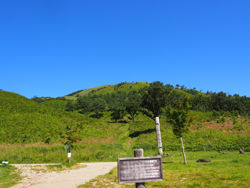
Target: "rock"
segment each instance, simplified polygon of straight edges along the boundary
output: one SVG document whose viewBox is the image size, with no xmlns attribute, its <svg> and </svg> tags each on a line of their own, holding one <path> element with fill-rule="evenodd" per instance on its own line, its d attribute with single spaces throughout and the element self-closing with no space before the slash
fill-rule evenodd
<svg viewBox="0 0 250 188">
<path fill-rule="evenodd" d="M 223 154 L 227 154 L 227 152 L 223 152 Z"/>
<path fill-rule="evenodd" d="M 197 162 L 211 162 L 211 160 L 209 159 L 198 159 Z"/>
<path fill-rule="evenodd" d="M 222 153 L 220 150 L 219 153 Z"/>
<path fill-rule="evenodd" d="M 239 152 L 241 154 L 245 154 L 243 149 L 240 149 Z"/>
<path fill-rule="evenodd" d="M 163 155 L 163 157 L 172 157 L 174 156 L 170 153 L 165 154 L 167 155 Z"/>
</svg>

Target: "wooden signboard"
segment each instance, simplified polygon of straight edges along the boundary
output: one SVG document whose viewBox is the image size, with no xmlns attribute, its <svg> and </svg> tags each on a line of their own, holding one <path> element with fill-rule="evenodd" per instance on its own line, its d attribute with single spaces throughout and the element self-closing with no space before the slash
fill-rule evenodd
<svg viewBox="0 0 250 188">
<path fill-rule="evenodd" d="M 126 183 L 139 183 L 155 181 L 163 181 L 162 159 L 160 156 L 158 157 L 144 157 L 124 158 L 118 158 L 118 182 L 119 184 Z"/>
</svg>

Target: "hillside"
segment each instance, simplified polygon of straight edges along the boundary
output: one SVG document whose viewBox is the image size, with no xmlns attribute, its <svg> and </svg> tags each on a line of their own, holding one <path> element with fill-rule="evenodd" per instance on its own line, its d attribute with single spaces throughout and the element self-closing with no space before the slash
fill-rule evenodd
<svg viewBox="0 0 250 188">
<path fill-rule="evenodd" d="M 54 143 L 62 140 L 59 135 L 60 131 L 65 129 L 66 125 L 66 120 L 75 121 L 76 123 L 80 123 L 84 124 L 83 133 L 84 131 L 83 138 L 93 137 L 93 134 L 98 135 L 97 137 L 101 138 L 110 136 L 105 129 L 96 128 L 96 122 L 91 125 L 84 123 L 88 121 L 92 122 L 90 118 L 84 115 L 80 114 L 76 112 L 68 112 L 63 110 L 65 103 L 65 101 L 57 100 L 52 100 L 46 101 L 42 103 L 38 103 L 34 101 L 17 94 L 4 91 L 0 91 L 0 143 L 34 143 L 39 142 L 50 143 Z"/>
<path fill-rule="evenodd" d="M 0 91 L 0 142 L 10 144 L 7 149 L 5 144 L 0 145 L 0 151 L 2 154 L 2 158 L 9 159 L 18 163 L 55 162 L 68 159 L 64 156 L 65 148 L 61 143 L 63 140 L 60 135 L 60 131 L 64 131 L 69 121 L 82 127 L 80 132 L 81 140 L 72 151 L 75 155 L 74 159 L 77 161 L 114 161 L 119 157 L 124 157 L 133 156 L 133 148 L 143 148 L 146 156 L 157 154 L 157 144 L 154 121 L 141 113 L 136 116 L 134 121 L 131 120 L 131 116 L 127 112 L 123 114 L 117 120 L 113 119 L 113 113 L 110 109 L 113 100 L 117 98 L 120 105 L 130 97 L 129 93 L 135 94 L 140 96 L 143 88 L 150 84 L 142 83 L 124 83 L 120 84 L 88 89 L 86 94 L 79 92 L 71 96 L 75 98 L 73 102 L 64 98 L 29 99 L 17 94 L 4 91 Z M 218 111 L 201 108 L 195 100 L 195 99 L 204 95 L 204 99 L 211 99 L 213 94 L 206 94 L 198 92 L 172 88 L 170 93 L 172 104 L 179 99 L 187 95 L 193 98 L 194 109 L 189 112 L 195 119 L 187 134 L 184 137 L 184 144 L 187 151 L 216 150 L 235 150 L 242 148 L 249 151 L 250 122 L 248 114 L 240 114 L 235 111 Z M 161 118 L 161 127 L 163 147 L 164 153 L 171 151 L 180 151 L 180 141 L 174 136 L 171 125 L 166 122 L 166 118 L 163 111 Z M 80 97 L 85 101 L 93 102 L 96 99 L 101 98 L 106 101 L 106 108 L 98 113 L 100 117 L 96 118 L 96 111 L 83 112 L 82 109 L 76 108 Z M 73 105 L 72 111 L 65 111 L 69 106 L 69 104 Z"/>
<path fill-rule="evenodd" d="M 121 91 L 128 92 L 134 90 L 138 91 L 140 89 L 144 87 L 150 86 L 149 85 L 149 84 L 145 82 L 127 83 L 123 82 L 115 85 L 105 85 L 91 88 L 77 91 L 78 92 L 74 92 L 63 97 L 67 98 L 65 99 L 69 99 L 73 100 L 77 99 L 77 97 L 86 95 L 90 94 L 91 95 L 104 95 L 108 93 L 111 93 L 115 91 Z"/>
</svg>

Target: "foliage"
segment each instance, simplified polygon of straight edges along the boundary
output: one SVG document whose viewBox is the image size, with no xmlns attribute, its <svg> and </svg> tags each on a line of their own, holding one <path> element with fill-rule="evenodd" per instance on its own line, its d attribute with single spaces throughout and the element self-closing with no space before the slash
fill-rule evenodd
<svg viewBox="0 0 250 188">
<path fill-rule="evenodd" d="M 66 106 L 65 110 L 68 111 L 74 111 L 75 107 L 73 103 L 73 101 L 69 100 L 66 105 Z"/>
<path fill-rule="evenodd" d="M 131 118 L 134 122 L 134 119 L 139 113 L 140 108 L 141 96 L 139 95 L 138 94 L 135 90 L 132 91 L 128 93 L 128 98 L 125 103 L 125 107 L 127 112 L 131 117 Z"/>
<path fill-rule="evenodd" d="M 80 110 L 80 113 L 89 113 L 91 110 L 92 106 L 92 102 L 90 98 L 86 96 L 81 96 L 77 98 L 76 109 Z"/>
<path fill-rule="evenodd" d="M 163 85 L 163 83 L 162 83 L 158 81 L 151 83 L 147 91 L 145 91 L 142 95 L 142 107 L 144 108 L 143 113 L 152 119 L 159 116 L 162 112 L 162 108 L 164 108 L 167 104 L 171 89 L 168 88 Z M 145 110 L 146 109 L 148 110 Z"/>
<path fill-rule="evenodd" d="M 238 122 L 236 117 L 233 115 L 232 118 L 233 124 L 236 124 Z"/>
<path fill-rule="evenodd" d="M 167 121 L 172 125 L 173 129 L 173 133 L 178 137 L 183 137 L 183 134 L 187 132 L 188 132 L 189 129 L 188 129 L 192 122 L 194 120 L 192 116 L 189 116 L 188 111 L 191 107 L 190 102 L 190 100 L 187 96 L 182 103 L 181 99 L 177 104 L 177 109 L 171 109 L 169 106 L 166 111 Z"/>
<path fill-rule="evenodd" d="M 0 91 L 0 143 L 0 147 L 1 157 L 15 163 L 32 163 L 55 162 L 62 162 L 67 160 L 66 149 L 61 142 L 66 140 L 61 138 L 60 131 L 66 131 L 67 124 L 65 120 L 69 119 L 69 122 L 74 122 L 75 127 L 82 122 L 83 128 L 79 131 L 79 135 L 82 139 L 81 143 L 74 143 L 73 153 L 75 162 L 92 161 L 116 161 L 118 157 L 132 157 L 134 148 L 141 148 L 145 149 L 145 157 L 157 154 L 157 142 L 155 138 L 155 129 L 153 121 L 139 111 L 135 113 L 135 121 L 129 121 L 132 117 L 126 109 L 126 102 L 135 100 L 137 101 L 136 97 L 140 98 L 143 94 L 148 92 L 148 86 L 144 83 L 126 83 L 118 87 L 117 91 L 113 92 L 115 86 L 108 85 L 101 89 L 95 88 L 88 91 L 96 90 L 93 94 L 85 93 L 84 97 L 80 92 L 79 101 L 81 97 L 90 104 L 85 112 L 83 108 L 77 107 L 81 104 L 78 100 L 72 101 L 74 111 L 65 111 L 68 101 L 63 98 L 42 98 L 41 102 L 37 102 L 14 93 Z M 188 95 L 192 100 L 192 110 L 188 113 L 195 118 L 189 132 L 185 133 L 185 143 L 186 151 L 203 151 L 205 146 L 207 151 L 216 150 L 237 150 L 244 147 L 244 151 L 250 151 L 249 142 L 250 126 L 247 114 L 243 117 L 242 111 L 235 111 L 238 109 L 244 109 L 247 105 L 248 98 L 233 96 L 220 95 L 231 99 L 229 100 L 220 100 L 229 102 L 229 107 L 228 112 L 223 110 L 213 112 L 213 107 L 211 101 L 211 93 L 207 94 L 199 93 L 194 96 L 186 91 L 186 89 L 173 89 L 173 86 L 169 85 L 162 86 L 167 88 L 169 94 L 167 98 L 167 102 L 173 109 L 177 109 L 178 100 L 182 100 Z M 173 133 L 172 128 L 166 121 L 166 116 L 161 116 L 161 128 L 163 147 L 163 151 L 178 151 L 181 147 L 179 141 Z M 93 101 L 99 98 L 105 100 L 107 104 L 106 109 L 99 118 L 93 118 L 96 114 L 91 111 Z M 116 104 L 121 110 L 116 117 L 110 109 Z M 222 116 L 225 118 L 227 123 L 223 125 L 215 122 Z M 231 127 L 227 127 L 230 118 L 236 120 Z M 212 129 L 205 126 L 208 120 L 210 125 L 217 128 Z M 238 107 L 234 100 L 243 102 Z M 217 114 L 216 118 L 211 114 Z M 116 122 L 111 121 L 112 117 Z M 87 121 L 88 124 L 83 123 Z"/>
<path fill-rule="evenodd" d="M 213 110 L 212 117 L 215 119 L 219 118 L 220 114 L 221 116 L 220 112 Z"/>
<path fill-rule="evenodd" d="M 80 135 L 80 131 L 83 127 L 83 124 L 89 124 L 86 122 L 76 121 L 67 119 L 65 122 L 66 122 L 66 126 L 64 131 L 61 131 L 60 129 L 60 135 L 64 142 L 63 143 L 64 145 L 68 145 L 68 146 L 73 148 L 74 144 L 74 143 L 78 142 L 79 144 L 82 139 Z"/>
<path fill-rule="evenodd" d="M 42 103 L 38 103 L 34 101 L 17 94 L 3 91 L 0 91 L 0 143 L 34 143 L 39 142 L 54 143 L 62 140 L 59 134 L 59 131 L 65 128 L 66 124 L 65 120 L 68 119 L 72 120 L 77 119 L 76 121 L 82 121 L 82 119 L 86 119 L 87 117 L 78 113 L 74 112 L 67 112 L 63 110 L 54 108 L 54 107 L 47 106 Z"/>
<path fill-rule="evenodd" d="M 96 98 L 98 99 L 94 99 L 92 103 L 91 110 L 95 112 L 96 116 L 94 117 L 98 118 L 99 117 L 99 113 L 104 111 L 106 107 L 106 102 L 105 100 L 101 98 Z"/>
<path fill-rule="evenodd" d="M 121 92 L 119 91 L 116 93 L 114 93 L 110 96 L 112 97 L 108 105 L 111 112 L 112 112 L 111 117 L 112 115 L 112 119 L 114 119 L 116 123 L 118 119 L 122 119 L 124 116 L 126 112 L 125 103 L 125 102 L 127 95 L 125 92 Z"/>
<path fill-rule="evenodd" d="M 225 94 L 227 93 L 221 92 L 217 93 L 213 92 L 202 93 L 201 91 L 197 91 L 196 88 L 188 89 L 183 85 L 176 84 L 179 86 L 174 89 L 173 85 L 168 84 L 164 86 L 170 90 L 169 102 L 174 109 L 176 104 L 180 98 L 181 101 L 188 95 L 192 100 L 192 110 L 196 110 L 204 112 L 216 110 L 214 111 L 225 111 L 232 112 L 237 110 L 241 114 L 250 114 L 250 98 L 245 96 L 240 97 L 238 94 L 230 95 Z M 125 82 L 122 82 L 116 85 L 107 85 L 86 89 L 80 92 L 78 92 L 72 96 L 64 96 L 68 99 L 77 99 L 77 96 L 81 96 L 96 95 L 97 97 L 105 99 L 107 103 L 109 103 L 106 99 L 107 95 L 112 93 L 121 91 L 127 93 L 133 90 L 139 91 L 140 95 L 142 95 L 144 88 L 148 89 L 148 84 L 144 82 L 129 83 Z M 48 98 L 38 98 L 38 100 L 51 100 Z"/>
<path fill-rule="evenodd" d="M 218 122 L 216 123 L 225 123 L 226 121 L 224 117 L 222 117 L 216 121 Z"/>
<path fill-rule="evenodd" d="M 46 100 L 40 103 L 46 106 L 52 107 L 57 109 L 66 110 L 67 106 L 66 108 L 68 102 L 67 100 L 59 99 L 49 99 L 51 100 Z"/>
</svg>

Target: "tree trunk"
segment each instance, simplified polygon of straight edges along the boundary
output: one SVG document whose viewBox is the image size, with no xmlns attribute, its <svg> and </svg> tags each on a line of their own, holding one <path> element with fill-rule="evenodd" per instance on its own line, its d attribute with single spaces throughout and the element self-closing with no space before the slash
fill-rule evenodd
<svg viewBox="0 0 250 188">
<path fill-rule="evenodd" d="M 162 146 L 161 135 L 160 126 L 159 117 L 155 117 L 156 132 L 157 134 L 158 150 L 160 155 L 163 155 Z"/>
<path fill-rule="evenodd" d="M 184 164 L 187 164 L 186 157 L 184 149 L 183 140 L 181 136 L 182 151 L 184 160 Z"/>
</svg>

